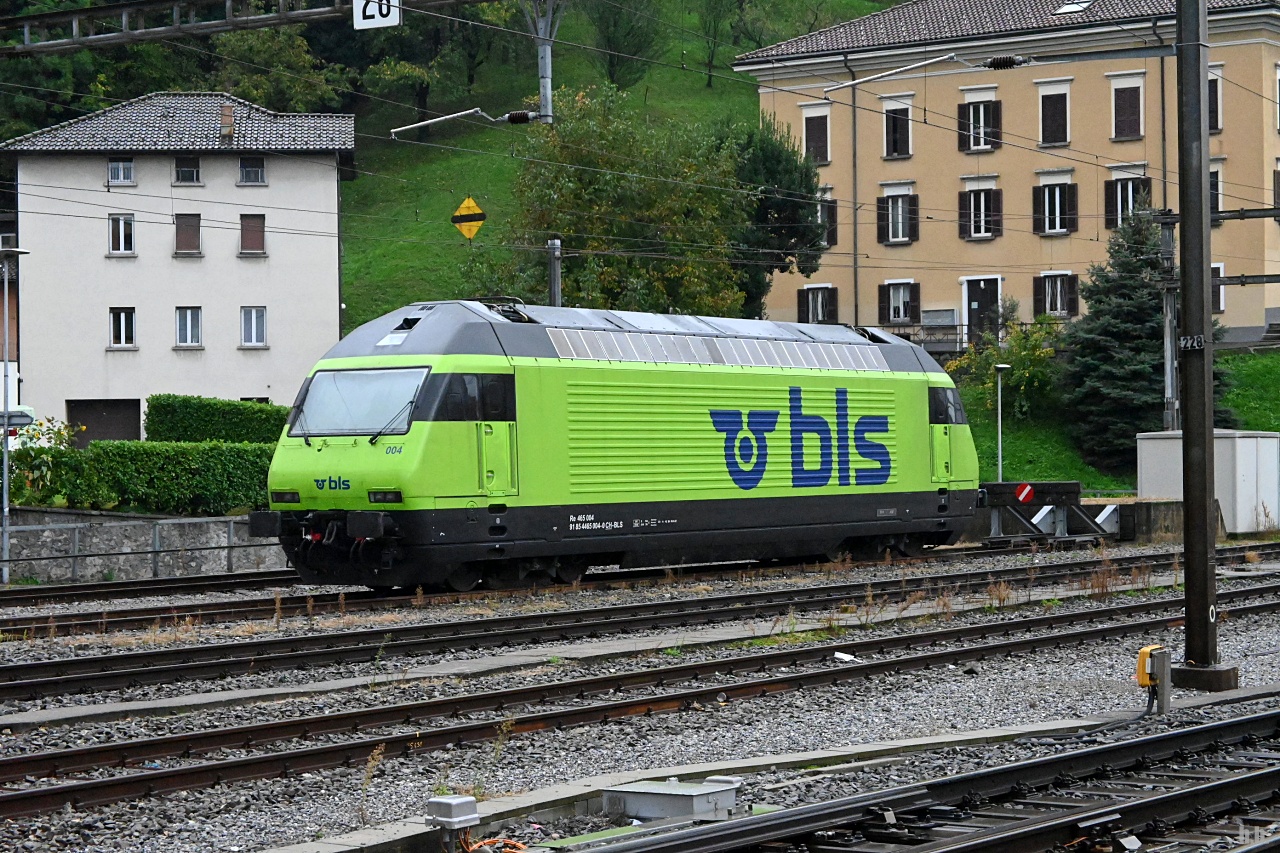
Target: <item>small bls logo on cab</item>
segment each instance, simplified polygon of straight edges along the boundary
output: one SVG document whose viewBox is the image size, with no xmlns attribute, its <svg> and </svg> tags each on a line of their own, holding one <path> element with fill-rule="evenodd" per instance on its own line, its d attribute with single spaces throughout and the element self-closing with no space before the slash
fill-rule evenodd
<svg viewBox="0 0 1280 853">
<path fill-rule="evenodd" d="M 350 490 L 351 486 L 350 481 L 344 478 L 327 477 L 329 478 L 318 478 L 314 480 L 315 485 L 318 490 L 323 491 L 327 488 L 329 491 L 344 490 Z"/>
</svg>

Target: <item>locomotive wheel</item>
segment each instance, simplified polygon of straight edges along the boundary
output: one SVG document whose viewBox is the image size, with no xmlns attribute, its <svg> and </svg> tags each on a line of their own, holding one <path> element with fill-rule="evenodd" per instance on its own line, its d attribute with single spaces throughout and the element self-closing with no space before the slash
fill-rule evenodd
<svg viewBox="0 0 1280 853">
<path fill-rule="evenodd" d="M 475 566 L 460 566 L 452 571 L 445 579 L 445 585 L 450 589 L 457 592 L 465 592 L 474 589 L 479 583 L 481 579 L 481 573 Z"/>
</svg>

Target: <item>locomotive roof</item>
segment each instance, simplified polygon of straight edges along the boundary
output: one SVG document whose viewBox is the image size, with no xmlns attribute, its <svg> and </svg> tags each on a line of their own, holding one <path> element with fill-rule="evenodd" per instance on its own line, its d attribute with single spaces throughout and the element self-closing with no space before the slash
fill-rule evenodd
<svg viewBox="0 0 1280 853">
<path fill-rule="evenodd" d="M 919 346 L 876 329 L 854 329 L 844 325 L 808 324 L 759 320 L 528 305 L 504 301 L 453 301 L 413 303 L 358 327 L 327 352 L 326 358 L 390 355 L 476 354 L 515 357 L 572 358 L 571 348 L 594 333 L 610 333 L 606 337 L 657 336 L 664 340 L 697 338 L 733 341 L 776 341 L 795 345 L 792 352 L 821 347 L 830 352 L 848 353 L 847 347 L 857 348 L 860 352 L 843 356 L 850 369 L 888 370 L 913 372 L 941 370 Z M 644 360 L 700 362 L 695 358 L 633 358 L 623 360 Z M 714 363 L 744 363 L 737 362 L 713 356 Z M 698 344 L 705 354 L 708 345 Z"/>
</svg>

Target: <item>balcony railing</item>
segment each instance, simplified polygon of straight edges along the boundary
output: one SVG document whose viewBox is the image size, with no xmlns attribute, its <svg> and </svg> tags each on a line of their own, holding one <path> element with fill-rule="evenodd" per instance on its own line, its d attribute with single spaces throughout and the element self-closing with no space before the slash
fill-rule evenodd
<svg viewBox="0 0 1280 853">
<path fill-rule="evenodd" d="M 881 327 L 886 331 L 920 345 L 928 351 L 944 353 L 961 352 L 967 348 L 970 343 L 980 340 L 983 329 L 972 327 L 968 328 L 960 324 L 894 324 Z M 1016 322 L 1005 326 L 1027 329 L 1035 324 L 1026 322 Z M 1064 325 L 1069 322 L 1068 318 L 1054 319 L 1055 324 Z"/>
</svg>

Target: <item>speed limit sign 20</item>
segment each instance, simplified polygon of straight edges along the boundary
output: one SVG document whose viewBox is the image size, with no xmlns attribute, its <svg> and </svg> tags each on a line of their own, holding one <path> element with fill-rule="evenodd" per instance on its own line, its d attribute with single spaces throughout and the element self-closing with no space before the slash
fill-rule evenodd
<svg viewBox="0 0 1280 853">
<path fill-rule="evenodd" d="M 401 0 L 353 0 L 353 18 L 354 28 L 358 30 L 394 26 L 401 24 Z"/>
</svg>

